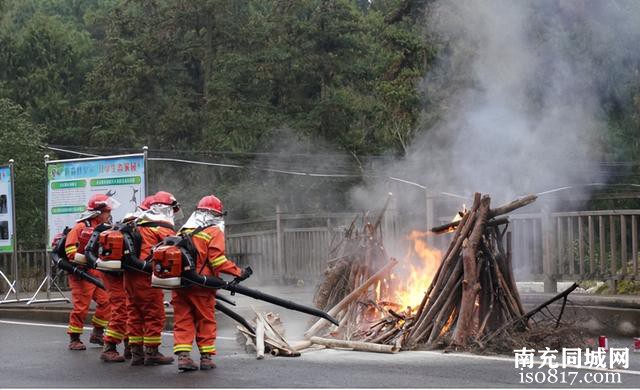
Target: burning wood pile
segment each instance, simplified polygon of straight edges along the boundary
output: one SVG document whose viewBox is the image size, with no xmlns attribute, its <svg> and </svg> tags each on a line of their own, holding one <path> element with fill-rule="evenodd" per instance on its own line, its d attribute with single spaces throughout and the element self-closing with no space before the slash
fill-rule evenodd
<svg viewBox="0 0 640 390">
<path fill-rule="evenodd" d="M 407 266 L 388 256 L 382 244 L 381 217 L 370 223 L 365 217 L 362 230 L 356 230 L 354 221 L 345 233 L 343 239 L 334 251 L 335 258 L 329 262 L 324 279 L 318 287 L 314 300 L 315 306 L 340 320 L 340 327 L 331 326 L 325 319 L 318 320 L 305 334 L 307 345 L 314 343 L 328 345 L 328 340 L 316 337 L 323 334 L 345 342 L 340 346 L 381 352 L 380 345 L 389 346 L 383 352 L 395 352 L 402 349 L 412 349 L 420 346 L 465 348 L 482 345 L 483 341 L 510 325 L 526 328 L 525 315 L 516 286 L 505 236 L 508 219 L 501 216 L 535 201 L 536 196 L 528 196 L 497 208 L 491 208 L 489 196 L 476 193 L 472 207 L 461 214 L 460 220 L 433 229 L 425 234 L 454 233 L 450 244 L 444 255 L 437 252 L 425 269 L 413 269 L 412 280 L 421 280 L 423 285 L 407 288 L 407 279 L 394 269 Z M 413 295 L 414 301 L 402 299 Z"/>
</svg>

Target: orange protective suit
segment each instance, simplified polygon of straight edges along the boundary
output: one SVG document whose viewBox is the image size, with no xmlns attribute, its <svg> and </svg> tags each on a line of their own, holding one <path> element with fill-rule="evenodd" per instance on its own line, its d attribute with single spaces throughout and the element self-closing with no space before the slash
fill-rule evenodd
<svg viewBox="0 0 640 390">
<path fill-rule="evenodd" d="M 87 315 L 92 298 L 97 303 L 96 310 L 91 322 L 93 323 L 95 328 L 106 328 L 109 321 L 111 312 L 108 295 L 101 289 L 95 285 L 75 275 L 68 274 L 68 282 L 71 289 L 73 307 L 69 319 L 67 333 L 83 333 L 84 321 Z M 78 251 L 79 237 L 82 230 L 89 226 L 94 227 L 98 225 L 98 221 L 95 218 L 87 222 L 79 222 L 68 232 L 65 244 L 65 252 L 68 259 L 73 259 Z M 102 278 L 101 273 L 93 269 L 89 269 L 85 271 L 98 279 Z"/>
<path fill-rule="evenodd" d="M 215 342 L 217 329 L 215 317 L 215 290 L 197 286 L 192 286 L 187 288 L 179 289 L 172 291 L 172 304 L 174 308 L 174 353 L 191 351 L 194 337 L 200 353 L 216 354 Z M 237 277 L 242 274 L 242 270 L 225 256 L 225 244 L 224 233 L 216 226 L 210 226 L 192 236 L 194 245 L 197 250 L 197 270 L 200 274 L 218 276 L 223 272 Z"/>
<path fill-rule="evenodd" d="M 147 346 L 157 346 L 161 344 L 161 333 L 164 327 L 165 317 L 163 290 L 151 287 L 151 275 L 142 272 L 127 270 L 124 275 L 125 287 L 129 300 L 127 307 L 127 332 L 130 345 L 143 344 Z M 141 252 L 139 258 L 144 261 L 149 258 L 152 247 L 166 237 L 176 235 L 175 231 L 167 227 L 146 227 L 143 222 L 137 228 L 142 237 Z"/>
<path fill-rule="evenodd" d="M 107 329 L 104 335 L 104 341 L 108 343 L 118 344 L 126 338 L 127 332 L 127 311 L 128 297 L 124 287 L 124 279 L 122 273 L 108 272 L 103 272 L 102 279 L 108 295 L 111 308 L 111 315 Z"/>
</svg>

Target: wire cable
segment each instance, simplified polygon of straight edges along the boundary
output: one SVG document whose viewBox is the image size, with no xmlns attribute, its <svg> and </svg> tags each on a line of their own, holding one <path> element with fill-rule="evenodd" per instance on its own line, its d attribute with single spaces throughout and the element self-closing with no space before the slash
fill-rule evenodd
<svg viewBox="0 0 640 390">
<path fill-rule="evenodd" d="M 218 163 L 191 160 L 160 157 L 148 157 L 148 161 L 161 161 L 226 168 L 247 169 L 283 174 L 299 176 L 337 178 L 359 178 L 357 177 L 384 179 L 399 182 L 425 190 L 429 190 L 427 186 L 408 180 L 392 176 L 361 174 L 316 173 L 277 169 L 252 165 L 245 165 Z M 629 184 L 619 183 L 615 184 L 601 183 L 587 183 L 568 186 L 564 186 L 539 192 L 534 195 L 539 196 L 548 195 L 554 193 L 582 187 L 636 187 L 640 188 L 640 184 Z M 56 151 L 87 157 L 100 157 L 101 155 L 80 152 L 62 148 L 43 145 L 43 148 Z M 469 201 L 470 197 L 460 195 L 448 192 L 438 192 L 439 195 L 456 198 Z"/>
<path fill-rule="evenodd" d="M 48 146 L 42 146 L 46 149 L 72 154 L 88 157 L 100 157 L 100 155 L 87 153 L 80 152 L 59 148 Z"/>
</svg>

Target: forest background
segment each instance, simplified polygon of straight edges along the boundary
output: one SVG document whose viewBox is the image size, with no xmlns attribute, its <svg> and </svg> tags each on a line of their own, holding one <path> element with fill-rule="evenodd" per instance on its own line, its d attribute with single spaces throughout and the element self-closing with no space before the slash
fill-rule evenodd
<svg viewBox="0 0 640 390">
<path fill-rule="evenodd" d="M 430 28 L 441 10 L 437 1 L 419 0 L 201 0 L 0 0 L 0 161 L 16 159 L 19 243 L 24 247 L 40 247 L 44 230 L 44 154 L 57 158 L 78 157 L 46 147 L 96 154 L 140 153 L 142 145 L 149 146 L 151 156 L 241 165 L 248 169 L 217 168 L 154 161 L 151 171 L 151 191 L 162 189 L 173 191 L 190 212 L 198 198 L 214 191 L 236 219 L 273 215 L 276 203 L 288 211 L 338 211 L 354 208 L 354 189 L 393 166 L 408 181 L 423 182 L 416 170 L 404 170 L 396 163 L 411 159 L 413 141 L 433 132 L 457 105 L 460 91 L 480 87 L 472 60 L 482 56 L 483 42 L 460 39 L 458 34 Z M 553 11 L 537 31 L 528 31 L 541 44 L 559 32 L 569 44 L 565 53 L 573 63 L 592 62 L 589 87 L 597 90 L 597 116 L 603 130 L 587 141 L 599 152 L 591 157 L 601 170 L 618 173 L 605 175 L 608 183 L 630 183 L 637 178 L 640 147 L 640 85 L 638 53 L 615 36 L 594 35 L 584 8 L 621 7 L 620 14 L 640 15 L 639 2 L 542 2 L 530 5 Z M 336 175 L 341 177 L 312 177 L 278 173 L 264 169 Z M 545 99 L 536 98 L 537 85 L 530 85 L 530 111 Z M 635 200 L 613 200 L 605 206 L 634 207 Z M 604 45 L 621 50 L 593 50 Z M 455 158 L 441 163 L 456 164 Z M 439 190 L 468 190 L 454 187 Z"/>
</svg>

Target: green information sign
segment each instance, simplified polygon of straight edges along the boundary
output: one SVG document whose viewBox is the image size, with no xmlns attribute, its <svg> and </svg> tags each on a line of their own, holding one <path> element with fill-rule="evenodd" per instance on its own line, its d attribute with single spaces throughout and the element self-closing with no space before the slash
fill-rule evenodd
<svg viewBox="0 0 640 390">
<path fill-rule="evenodd" d="M 66 214 L 77 213 L 81 213 L 85 210 L 85 206 L 81 205 L 77 206 L 70 206 L 54 207 L 51 209 L 51 213 L 54 214 Z"/>
<path fill-rule="evenodd" d="M 102 186 L 125 185 L 136 185 L 142 183 L 142 178 L 139 176 L 133 176 L 129 177 L 104 178 L 96 179 L 92 179 L 90 183 L 91 187 Z"/>
<path fill-rule="evenodd" d="M 70 180 L 72 181 L 67 181 L 55 182 L 51 183 L 51 187 L 55 190 L 73 188 L 82 188 L 86 187 L 86 180 Z"/>
<path fill-rule="evenodd" d="M 54 236 L 66 227 L 71 227 L 76 224 L 76 220 L 84 214 L 89 199 L 96 194 L 105 194 L 117 202 L 120 206 L 112 210 L 112 217 L 114 221 L 119 221 L 127 214 L 135 211 L 145 197 L 145 164 L 144 153 L 133 155 L 111 156 L 51 161 L 47 162 L 48 191 L 47 195 L 48 211 L 47 217 L 48 237 L 48 243 L 52 242 Z"/>
</svg>

